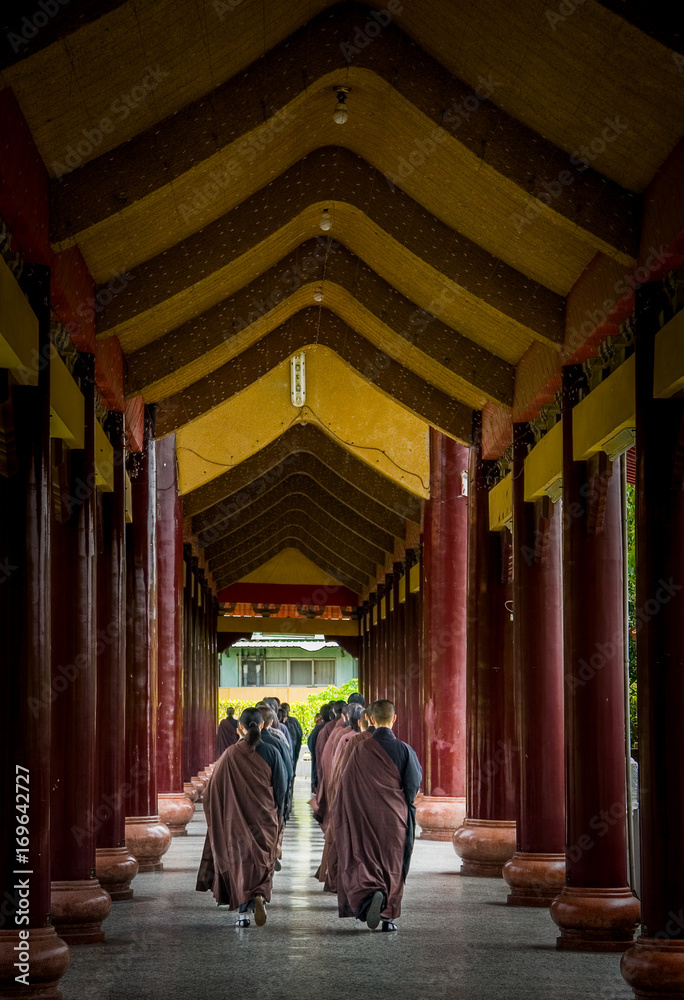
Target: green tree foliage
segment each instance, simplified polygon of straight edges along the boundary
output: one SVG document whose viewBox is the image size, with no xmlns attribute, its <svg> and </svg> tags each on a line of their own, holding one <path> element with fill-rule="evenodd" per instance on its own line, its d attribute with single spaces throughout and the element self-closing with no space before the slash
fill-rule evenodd
<svg viewBox="0 0 684 1000">
<path fill-rule="evenodd" d="M 290 707 L 290 714 L 299 721 L 302 727 L 304 744 L 313 729 L 315 716 L 323 704 L 337 700 L 347 700 L 351 694 L 358 691 L 358 679 L 353 679 L 340 687 L 330 686 L 314 694 L 309 695 L 305 702 L 291 702 Z M 253 699 L 243 700 L 234 700 L 220 699 L 219 704 L 219 719 L 224 718 L 229 705 L 234 707 L 237 719 L 245 708 L 252 707 L 255 703 Z"/>
</svg>

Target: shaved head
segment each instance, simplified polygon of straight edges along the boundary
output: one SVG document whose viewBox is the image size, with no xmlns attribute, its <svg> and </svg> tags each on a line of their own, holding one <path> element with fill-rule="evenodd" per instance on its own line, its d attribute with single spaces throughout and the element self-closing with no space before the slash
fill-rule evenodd
<svg viewBox="0 0 684 1000">
<path fill-rule="evenodd" d="M 395 715 L 395 707 L 393 703 L 386 699 L 380 699 L 371 705 L 371 714 L 373 719 L 380 725 L 389 725 L 392 721 Z"/>
</svg>

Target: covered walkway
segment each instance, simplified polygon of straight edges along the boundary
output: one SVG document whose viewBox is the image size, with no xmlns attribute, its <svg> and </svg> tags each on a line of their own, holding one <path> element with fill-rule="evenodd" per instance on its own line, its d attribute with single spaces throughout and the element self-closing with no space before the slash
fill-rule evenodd
<svg viewBox="0 0 684 1000">
<path fill-rule="evenodd" d="M 194 996 L 206 1000 L 237 996 L 244 1000 L 292 1000 L 317 997 L 333 1000 L 369 995 L 380 1000 L 431 1000 L 445 996 L 468 1000 L 574 1000 L 582 995 L 597 1000 L 627 1000 L 632 994 L 619 973 L 619 956 L 555 951 L 557 931 L 546 909 L 506 907 L 507 883 L 493 879 L 465 878 L 458 875 L 459 860 L 448 843 L 418 840 L 404 898 L 404 908 L 399 935 L 368 931 L 364 924 L 337 918 L 336 898 L 323 892 L 313 876 L 319 862 L 324 840 L 307 803 L 308 782 L 298 778 L 295 811 L 285 833 L 282 872 L 277 875 L 266 927 L 237 930 L 234 912 L 216 908 L 210 896 L 193 891 L 206 828 L 202 806 L 197 806 L 186 837 L 174 839 L 164 859 L 164 872 L 138 875 L 134 898 L 111 909 L 105 945 L 85 945 L 60 984 L 65 1000 L 138 1000 L 185 1000 Z"/>
</svg>

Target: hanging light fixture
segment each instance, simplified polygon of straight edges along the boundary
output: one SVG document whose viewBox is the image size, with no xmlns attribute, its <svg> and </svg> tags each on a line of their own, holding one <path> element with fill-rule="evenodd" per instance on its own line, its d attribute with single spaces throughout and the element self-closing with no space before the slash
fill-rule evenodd
<svg viewBox="0 0 684 1000">
<path fill-rule="evenodd" d="M 337 124 L 344 124 L 348 118 L 348 110 L 346 104 L 346 96 L 350 91 L 351 88 L 344 86 L 334 86 L 333 89 L 337 95 L 337 102 L 333 116 L 334 120 Z"/>
<path fill-rule="evenodd" d="M 332 226 L 332 220 L 328 208 L 325 208 L 322 213 L 319 223 L 320 229 L 324 231 L 329 231 Z"/>
<path fill-rule="evenodd" d="M 324 297 L 323 293 L 323 289 L 319 285 L 315 290 L 313 294 L 314 301 L 318 303 L 322 302 Z"/>
</svg>

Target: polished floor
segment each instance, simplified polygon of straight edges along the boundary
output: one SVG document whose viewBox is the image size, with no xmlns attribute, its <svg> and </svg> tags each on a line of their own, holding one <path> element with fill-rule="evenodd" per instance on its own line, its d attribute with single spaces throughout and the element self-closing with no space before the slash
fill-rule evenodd
<svg viewBox="0 0 684 1000">
<path fill-rule="evenodd" d="M 285 835 L 282 873 L 277 874 L 266 927 L 235 928 L 235 913 L 217 908 L 210 895 L 194 892 L 196 872 L 206 828 L 200 805 L 185 837 L 175 839 L 165 858 L 165 873 L 141 875 L 134 880 L 135 897 L 131 901 L 115 903 L 105 925 L 105 944 L 73 948 L 71 967 L 61 983 L 64 1000 L 294 1000 L 337 1000 L 370 997 L 380 1000 L 492 1000 L 580 1000 L 629 1000 L 634 996 L 619 974 L 619 956 L 558 953 L 554 947 L 556 930 L 546 910 L 507 908 L 504 882 L 461 877 L 457 873 L 458 862 L 450 844 L 417 842 L 397 935 L 371 931 L 357 921 L 338 919 L 335 898 L 323 892 L 313 877 L 320 858 L 323 840 L 307 806 L 307 782 L 299 778 L 295 811 Z"/>
</svg>

